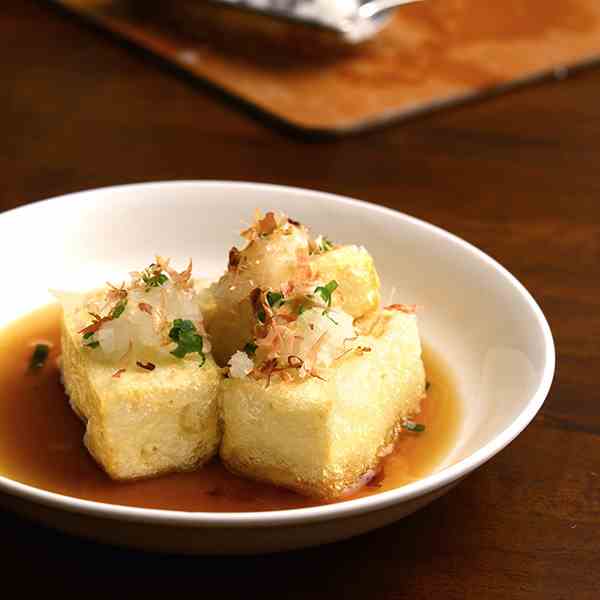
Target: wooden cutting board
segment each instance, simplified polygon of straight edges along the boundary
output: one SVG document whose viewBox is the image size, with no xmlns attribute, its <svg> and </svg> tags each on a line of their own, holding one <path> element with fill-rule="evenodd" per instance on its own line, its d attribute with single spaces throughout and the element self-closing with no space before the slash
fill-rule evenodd
<svg viewBox="0 0 600 600">
<path fill-rule="evenodd" d="M 276 27 L 260 37 L 247 34 L 238 15 L 226 16 L 227 27 L 218 27 L 197 9 L 204 0 L 52 0 L 159 56 L 199 79 L 206 80 L 274 117 L 303 130 L 343 133 L 356 131 L 550 75 L 564 76 L 569 68 L 600 60 L 600 0 L 428 0 L 397 11 L 389 26 L 371 41 L 357 48 L 343 49 L 307 35 Z"/>
</svg>

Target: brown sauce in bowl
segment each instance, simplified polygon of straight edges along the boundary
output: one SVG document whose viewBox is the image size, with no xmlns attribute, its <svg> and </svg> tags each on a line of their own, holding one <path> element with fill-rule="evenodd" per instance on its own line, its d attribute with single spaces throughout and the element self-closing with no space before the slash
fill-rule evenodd
<svg viewBox="0 0 600 600">
<path fill-rule="evenodd" d="M 278 510 L 322 505 L 329 502 L 304 497 L 281 488 L 244 479 L 229 473 L 216 458 L 198 471 L 163 476 L 153 479 L 125 483 L 112 481 L 88 454 L 82 442 L 84 426 L 71 410 L 60 380 L 57 359 L 60 353 L 60 307 L 51 304 L 22 318 L 0 331 L 0 475 L 46 490 L 74 497 L 108 503 L 141 507 L 188 511 L 231 512 Z M 393 452 L 383 460 L 381 471 L 369 485 L 339 501 L 375 494 L 401 486 L 434 472 L 448 455 L 457 437 L 460 419 L 460 407 L 452 377 L 441 359 L 425 347 L 424 359 L 429 387 L 427 396 L 415 421 L 427 427 L 423 433 L 402 432 Z M 36 342 L 50 342 L 52 348 L 44 367 L 30 373 L 28 366 Z"/>
</svg>

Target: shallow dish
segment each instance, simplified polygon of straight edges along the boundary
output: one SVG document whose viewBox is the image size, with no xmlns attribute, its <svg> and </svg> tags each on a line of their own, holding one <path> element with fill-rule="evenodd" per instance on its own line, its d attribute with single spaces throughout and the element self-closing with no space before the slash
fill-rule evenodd
<svg viewBox="0 0 600 600">
<path fill-rule="evenodd" d="M 425 342 L 445 358 L 454 374 L 462 404 L 463 420 L 454 446 L 436 473 L 394 490 L 337 504 L 292 510 L 239 513 L 197 513 L 126 507 L 77 499 L 41 490 L 0 476 L 0 503 L 53 527 L 94 539 L 146 549 L 190 553 L 232 554 L 277 551 L 341 540 L 396 521 L 440 496 L 513 440 L 535 416 L 548 392 L 554 372 L 554 347 L 550 329 L 539 307 L 522 285 L 498 263 L 466 242 L 438 228 L 395 211 L 330 194 L 286 187 L 232 182 L 169 182 L 114 187 L 72 194 L 0 214 L 0 252 L 11 259 L 3 266 L 4 280 L 20 283 L 3 290 L 0 327 L 50 301 L 49 288 L 88 288 L 134 264 L 142 264 L 157 251 L 170 256 L 193 257 L 195 273 L 217 278 L 223 268 L 228 248 L 237 242 L 236 231 L 255 209 L 279 209 L 341 243 L 360 241 L 373 254 L 382 280 L 384 300 L 394 287 L 396 300 L 422 306 L 420 326 Z"/>
</svg>

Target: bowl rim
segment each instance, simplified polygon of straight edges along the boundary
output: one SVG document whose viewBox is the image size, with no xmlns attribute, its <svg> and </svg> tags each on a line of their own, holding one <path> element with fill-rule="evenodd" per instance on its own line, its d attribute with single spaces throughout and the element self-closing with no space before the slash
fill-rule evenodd
<svg viewBox="0 0 600 600">
<path fill-rule="evenodd" d="M 135 507 L 82 499 L 45 490 L 0 475 L 0 493 L 5 493 L 48 507 L 104 519 L 182 527 L 265 527 L 304 524 L 354 516 L 385 509 L 430 493 L 452 484 L 468 474 L 506 447 L 533 419 L 541 407 L 551 387 L 555 368 L 555 348 L 551 330 L 541 309 L 528 290 L 506 268 L 474 245 L 436 225 L 387 207 L 332 193 L 304 188 L 265 183 L 219 180 L 175 180 L 171 181 L 154 181 L 102 187 L 70 193 L 31 203 L 0 213 L 0 232 L 8 218 L 51 204 L 78 201 L 79 206 L 84 202 L 95 202 L 98 196 L 126 192 L 134 193 L 152 188 L 171 190 L 184 187 L 203 188 L 233 188 L 261 190 L 318 199 L 378 213 L 424 229 L 468 251 L 487 264 L 522 296 L 531 309 L 542 334 L 544 351 L 544 364 L 540 384 L 523 409 L 510 425 L 473 453 L 446 468 L 403 486 L 366 497 L 313 507 L 268 511 L 239 512 L 195 512 Z"/>
</svg>

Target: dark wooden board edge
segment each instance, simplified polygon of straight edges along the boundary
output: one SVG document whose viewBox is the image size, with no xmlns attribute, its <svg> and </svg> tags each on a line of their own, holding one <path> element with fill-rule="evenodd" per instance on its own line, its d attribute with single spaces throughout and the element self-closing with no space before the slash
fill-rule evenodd
<svg viewBox="0 0 600 600">
<path fill-rule="evenodd" d="M 203 76 L 193 73 L 182 64 L 166 57 L 134 38 L 109 26 L 104 19 L 98 17 L 90 11 L 78 10 L 58 0 L 37 0 L 51 6 L 61 14 L 69 16 L 85 24 L 92 29 L 118 42 L 124 47 L 152 60 L 163 69 L 212 94 L 217 98 L 231 103 L 235 108 L 264 123 L 279 130 L 283 133 L 314 139 L 327 139 L 357 135 L 424 116 L 438 111 L 451 109 L 475 102 L 489 99 L 518 90 L 524 86 L 538 84 L 553 80 L 562 80 L 584 69 L 600 66 L 600 55 L 558 67 L 552 67 L 527 76 L 465 94 L 460 94 L 435 101 L 414 109 L 396 111 L 392 110 L 383 113 L 376 118 L 367 119 L 345 127 L 316 127 L 288 119 L 244 97 L 232 90 Z"/>
</svg>

